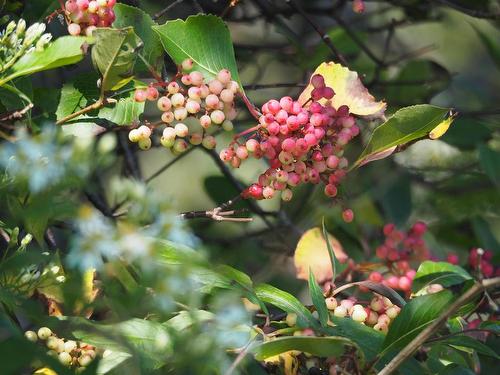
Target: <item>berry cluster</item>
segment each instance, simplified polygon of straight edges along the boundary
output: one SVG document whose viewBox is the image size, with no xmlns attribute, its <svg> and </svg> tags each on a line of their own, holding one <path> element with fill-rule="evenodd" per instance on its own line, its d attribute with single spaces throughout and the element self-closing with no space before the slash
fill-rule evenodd
<svg viewBox="0 0 500 375">
<path fill-rule="evenodd" d="M 293 195 L 291 188 L 303 183 L 325 184 L 324 194 L 332 198 L 337 195 L 337 186 L 346 174 L 348 162 L 343 155 L 345 145 L 360 133 L 354 117 L 349 114 L 349 108 L 344 105 L 335 110 L 330 101 L 335 94 L 332 88 L 326 86 L 322 75 L 315 75 L 310 79 L 313 87 L 310 100 L 304 106 L 287 95 L 279 100 L 270 100 L 263 105 L 259 123 L 253 130 L 249 138 L 241 142 L 236 139 L 228 147 L 220 152 L 220 158 L 234 167 L 239 167 L 242 161 L 250 157 L 258 159 L 263 157 L 269 160 L 270 168 L 258 177 L 258 181 L 243 192 L 244 198 L 271 199 L 279 192 L 283 201 L 289 201 Z M 348 222 L 353 219 L 352 210 L 344 214 Z M 320 104 L 319 99 L 328 99 L 325 105 Z"/>
<path fill-rule="evenodd" d="M 489 278 L 495 276 L 500 276 L 500 267 L 495 268 L 492 262 L 493 255 L 492 251 L 488 250 L 484 250 L 480 248 L 474 248 L 470 250 L 468 259 L 469 265 L 475 270 L 479 271 L 485 278 Z"/>
<path fill-rule="evenodd" d="M 175 153 L 183 153 L 188 147 L 188 142 L 194 145 L 202 145 L 208 149 L 213 149 L 216 145 L 215 138 L 207 132 L 211 129 L 220 128 L 230 132 L 233 128 L 232 120 L 237 116 L 234 103 L 235 97 L 239 90 L 239 84 L 231 79 L 231 72 L 226 69 L 220 70 L 215 78 L 206 82 L 201 72 L 193 70 L 193 62 L 190 58 L 183 62 L 181 67 L 184 74 L 178 74 L 179 80 L 173 80 L 167 84 L 165 94 L 161 96 L 156 88 L 151 86 L 146 89 L 136 90 L 134 98 L 138 102 L 143 102 L 147 100 L 156 101 L 158 109 L 162 112 L 161 121 L 167 125 L 162 134 L 161 143 L 164 147 L 169 148 Z M 129 132 L 129 139 L 133 142 L 139 142 L 139 146 L 144 149 L 148 149 L 151 145 L 150 137 L 152 133 L 150 128 L 144 125 Z M 186 121 L 191 118 L 197 121 Z"/>
<path fill-rule="evenodd" d="M 384 234 L 386 237 L 384 243 L 376 249 L 376 256 L 380 259 L 386 262 L 385 266 L 388 270 L 383 274 L 377 271 L 370 272 L 369 280 L 377 283 L 381 283 L 393 289 L 403 291 L 407 293 L 411 290 L 412 282 L 416 272 L 410 265 L 409 260 L 416 258 L 420 260 L 428 259 L 430 255 L 429 251 L 422 237 L 427 230 L 426 224 L 422 222 L 416 222 L 409 231 L 405 233 L 396 229 L 394 223 L 386 224 L 383 229 Z"/>
<path fill-rule="evenodd" d="M 63 365 L 74 368 L 79 372 L 84 371 L 87 366 L 94 360 L 97 354 L 95 347 L 84 343 L 71 340 L 66 340 L 58 337 L 47 327 L 41 327 L 37 332 L 31 331 L 26 331 L 25 336 L 29 341 L 36 342 L 39 340 L 43 341 L 49 350 L 47 354 L 57 358 Z"/>
<path fill-rule="evenodd" d="M 117 0 L 67 0 L 65 4 L 64 10 L 68 20 L 69 20 L 68 29 L 69 34 L 75 36 L 83 34 L 90 36 L 97 27 L 107 27 L 111 26 L 115 19 L 115 15 L 113 8 Z"/>
<path fill-rule="evenodd" d="M 366 307 L 358 303 L 354 297 L 352 297 L 338 301 L 335 297 L 329 297 L 325 299 L 326 304 L 328 309 L 333 312 L 333 315 L 337 317 L 346 317 L 348 316 L 355 321 L 368 325 L 379 331 L 386 332 L 392 320 L 396 318 L 401 309 L 392 303 L 388 298 L 376 295 Z"/>
</svg>

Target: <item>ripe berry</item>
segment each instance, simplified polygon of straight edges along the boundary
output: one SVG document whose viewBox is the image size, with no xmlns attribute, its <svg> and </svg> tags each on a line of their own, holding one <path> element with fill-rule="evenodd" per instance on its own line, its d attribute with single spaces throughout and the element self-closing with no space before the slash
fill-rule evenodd
<svg viewBox="0 0 500 375">
<path fill-rule="evenodd" d="M 345 209 L 342 213 L 342 217 L 345 222 L 348 223 L 352 222 L 354 218 L 354 214 L 352 210 L 350 209 Z"/>
<path fill-rule="evenodd" d="M 421 236 L 425 233 L 427 229 L 427 225 L 424 223 L 420 221 L 414 224 L 411 230 L 411 232 L 417 236 Z"/>
<path fill-rule="evenodd" d="M 158 99 L 159 95 L 159 94 L 158 90 L 154 87 L 151 86 L 146 89 L 147 99 L 148 100 L 153 101 Z"/>
<path fill-rule="evenodd" d="M 451 253 L 447 255 L 447 262 L 449 262 L 451 264 L 458 265 L 459 263 L 459 258 L 457 254 Z"/>
<path fill-rule="evenodd" d="M 211 81 L 210 81 L 208 85 L 209 90 L 212 94 L 219 95 L 223 89 L 224 87 L 224 86 L 219 80 L 215 79 Z"/>
<path fill-rule="evenodd" d="M 314 88 L 323 88 L 325 85 L 324 77 L 323 76 L 319 74 L 316 74 L 311 77 L 311 84 L 312 84 Z"/>
<path fill-rule="evenodd" d="M 380 298 L 376 297 L 372 299 L 370 303 L 370 307 L 373 311 L 378 312 L 382 311 L 384 308 L 384 304 L 382 300 Z"/>
<path fill-rule="evenodd" d="M 175 94 L 179 92 L 180 88 L 180 87 L 178 83 L 174 81 L 175 82 L 170 82 L 167 86 L 167 90 L 169 94 Z"/>
<path fill-rule="evenodd" d="M 230 71 L 226 69 L 222 69 L 222 70 L 218 72 L 217 77 L 218 80 L 224 85 L 228 84 L 231 80 L 231 73 Z"/>
<path fill-rule="evenodd" d="M 72 23 L 68 25 L 68 33 L 73 36 L 77 36 L 80 35 L 81 32 L 81 28 L 79 24 L 75 23 Z"/>
<path fill-rule="evenodd" d="M 197 71 L 194 71 L 189 74 L 189 75 L 192 85 L 196 86 L 200 86 L 203 84 L 204 78 L 202 73 Z M 200 93 L 201 95 L 201 90 Z"/>
<path fill-rule="evenodd" d="M 47 327 L 41 327 L 38 331 L 37 333 L 39 338 L 42 340 L 46 340 L 52 335 L 52 331 Z"/>
<path fill-rule="evenodd" d="M 379 283 L 383 280 L 383 277 L 381 273 L 374 271 L 375 272 L 371 272 L 369 276 L 369 280 L 374 282 Z"/>
<path fill-rule="evenodd" d="M 139 90 L 139 89 L 135 91 L 134 96 L 134 100 L 137 102 L 145 102 L 147 99 L 147 94 L 146 90 Z"/>
<path fill-rule="evenodd" d="M 232 103 L 234 99 L 234 94 L 231 90 L 227 89 L 223 89 L 220 94 L 220 98 L 223 102 L 228 103 Z"/>
</svg>

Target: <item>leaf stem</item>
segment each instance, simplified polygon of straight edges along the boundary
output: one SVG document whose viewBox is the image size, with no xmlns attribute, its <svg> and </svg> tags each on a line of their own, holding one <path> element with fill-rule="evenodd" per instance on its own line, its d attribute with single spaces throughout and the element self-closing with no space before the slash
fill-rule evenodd
<svg viewBox="0 0 500 375">
<path fill-rule="evenodd" d="M 108 103 L 107 99 L 103 98 L 99 98 L 96 102 L 82 109 L 67 116 L 56 122 L 57 125 L 61 125 L 79 116 L 94 110 L 100 109 L 100 108 L 104 107 L 104 105 Z"/>
</svg>

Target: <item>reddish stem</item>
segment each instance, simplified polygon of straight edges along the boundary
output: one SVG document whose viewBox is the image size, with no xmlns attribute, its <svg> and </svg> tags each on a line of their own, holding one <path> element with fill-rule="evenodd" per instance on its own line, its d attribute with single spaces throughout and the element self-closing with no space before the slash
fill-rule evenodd
<svg viewBox="0 0 500 375">
<path fill-rule="evenodd" d="M 259 124 L 255 126 L 247 129 L 245 130 L 240 133 L 236 134 L 233 138 L 235 141 L 239 138 L 243 136 L 258 130 L 263 126 L 260 124 Z"/>
<path fill-rule="evenodd" d="M 249 111 L 256 120 L 260 120 L 259 119 L 261 115 L 255 107 L 250 101 L 247 96 L 243 93 L 239 93 L 239 95 L 245 104 Z"/>
</svg>

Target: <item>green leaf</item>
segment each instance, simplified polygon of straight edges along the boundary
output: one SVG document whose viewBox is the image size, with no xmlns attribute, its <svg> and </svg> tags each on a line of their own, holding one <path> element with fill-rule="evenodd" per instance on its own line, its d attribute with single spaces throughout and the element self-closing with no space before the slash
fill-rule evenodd
<svg viewBox="0 0 500 375">
<path fill-rule="evenodd" d="M 56 68 L 76 63 L 83 59 L 84 53 L 84 45 L 88 39 L 84 37 L 68 36 L 63 36 L 51 43 L 42 51 L 34 51 L 26 54 L 14 64 L 10 70 L 8 76 L 0 79 L 0 86 L 9 81 L 17 77 L 35 73 L 42 71 Z"/>
<path fill-rule="evenodd" d="M 500 358 L 498 354 L 493 350 L 489 347 L 481 342 L 469 336 L 465 335 L 454 335 L 456 336 L 451 336 L 443 340 L 439 340 L 439 343 L 449 345 L 455 348 L 465 347 L 466 348 L 470 348 L 477 352 L 477 353 L 485 355 L 496 358 Z"/>
<path fill-rule="evenodd" d="M 423 104 L 403 108 L 399 110 L 384 123 L 375 129 L 366 147 L 355 163 L 353 167 L 359 167 L 371 161 L 380 159 L 388 156 L 393 153 L 396 147 L 406 145 L 412 142 L 428 137 L 430 133 L 439 126 L 446 126 L 439 133 L 447 129 L 451 122 L 451 118 L 444 119 L 450 109 Z"/>
<path fill-rule="evenodd" d="M 319 319 L 322 326 L 326 326 L 329 318 L 328 309 L 327 309 L 324 296 L 320 287 L 317 283 L 313 273 L 310 269 L 309 276 L 309 289 L 312 301 L 314 305 L 319 316 Z"/>
<path fill-rule="evenodd" d="M 133 26 L 136 34 L 140 37 L 144 44 L 143 49 L 139 52 L 145 59 L 157 72 L 161 71 L 163 64 L 163 52 L 161 43 L 157 35 L 153 30 L 153 26 L 157 26 L 157 25 L 148 14 L 141 9 L 120 3 L 117 3 L 113 9 L 117 18 L 113 24 L 113 28 L 124 28 L 128 26 Z M 137 69 L 143 71 L 148 71 L 148 67 L 140 59 L 137 63 Z"/>
<path fill-rule="evenodd" d="M 195 310 L 193 311 L 182 311 L 174 317 L 163 323 L 163 326 L 169 329 L 173 329 L 179 331 L 181 331 L 199 322 L 208 321 L 214 319 L 215 315 L 211 312 L 204 310 Z"/>
<path fill-rule="evenodd" d="M 304 336 L 300 337 L 294 336 L 292 337 L 284 337 L 274 340 L 258 344 L 251 349 L 257 360 L 262 361 L 266 359 L 292 350 L 296 350 L 321 357 L 339 357 L 343 355 L 349 347 L 358 347 L 353 341 L 343 337 L 306 337 Z M 362 352 L 358 350 L 358 354 L 362 354 Z M 362 360 L 359 361 L 362 365 Z"/>
<path fill-rule="evenodd" d="M 194 63 L 194 69 L 201 71 L 206 78 L 213 78 L 222 69 L 228 69 L 232 75 L 232 79 L 240 83 L 233 47 L 229 30 L 227 26 L 221 18 L 211 15 L 201 15 L 191 16 L 184 21 L 179 19 L 178 20 L 168 21 L 163 25 L 153 27 L 159 36 L 164 48 L 176 64 L 180 65 L 184 59 L 191 58 Z"/>
<path fill-rule="evenodd" d="M 481 30 L 477 26 L 471 25 L 474 29 L 481 40 L 483 44 L 486 48 L 490 56 L 495 64 L 497 65 L 498 69 L 500 69 L 500 47 L 497 40 Z"/>
<path fill-rule="evenodd" d="M 494 333 L 500 334 L 500 322 L 498 321 L 483 321 L 479 326 L 479 328 L 484 329 L 490 330 L 496 332 Z"/>
<path fill-rule="evenodd" d="M 255 287 L 255 292 L 258 298 L 264 302 L 275 306 L 288 313 L 295 313 L 298 317 L 298 326 L 318 328 L 317 322 L 314 318 L 311 313 L 297 298 L 286 292 L 267 284 L 262 284 Z"/>
<path fill-rule="evenodd" d="M 102 76 L 101 86 L 104 91 L 116 90 L 122 87 L 130 81 L 133 77 L 133 70 L 137 55 L 137 49 L 142 43 L 140 39 L 135 33 L 133 27 L 128 27 L 121 29 L 99 28 L 94 31 L 95 44 L 92 49 L 92 60 L 96 68 Z"/>
<path fill-rule="evenodd" d="M 437 283 L 446 287 L 454 285 L 460 284 L 467 280 L 471 280 L 472 278 L 463 268 L 446 262 L 442 262 L 424 261 L 419 267 L 412 284 L 412 291 L 418 291 L 428 284 Z"/>
<path fill-rule="evenodd" d="M 489 176 L 491 180 L 496 186 L 500 187 L 500 152 L 492 149 L 486 145 L 479 145 L 479 158 L 480 164 L 485 173 Z"/>
<path fill-rule="evenodd" d="M 453 294 L 446 290 L 441 292 L 433 294 L 421 296 L 413 299 L 403 307 L 399 314 L 390 326 L 382 347 L 384 353 L 390 349 L 393 350 L 402 347 L 406 345 L 441 314 L 453 299 Z"/>
<path fill-rule="evenodd" d="M 105 119 L 118 125 L 131 125 L 134 121 L 138 120 L 140 116 L 144 111 L 145 104 L 144 102 L 140 103 L 134 100 L 134 94 L 135 90 L 131 90 L 126 93 L 114 98 L 118 100 L 116 104 L 102 108 L 99 112 L 98 117 Z M 133 83 L 130 83 L 126 86 L 130 85 L 133 86 Z"/>
<path fill-rule="evenodd" d="M 455 364 L 451 364 L 446 366 L 443 370 L 438 373 L 438 375 L 475 375 L 475 372 L 468 368 L 463 367 Z"/>
</svg>

